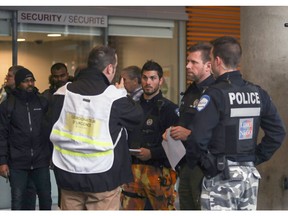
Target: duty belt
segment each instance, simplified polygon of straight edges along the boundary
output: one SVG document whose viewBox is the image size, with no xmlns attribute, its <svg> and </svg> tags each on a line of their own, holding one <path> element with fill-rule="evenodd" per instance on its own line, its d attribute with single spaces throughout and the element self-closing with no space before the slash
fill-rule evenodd
<svg viewBox="0 0 288 216">
<path fill-rule="evenodd" d="M 249 166 L 253 167 L 254 165 L 254 163 L 252 162 L 235 162 L 228 160 L 227 161 L 227 165 L 230 166 Z"/>
</svg>

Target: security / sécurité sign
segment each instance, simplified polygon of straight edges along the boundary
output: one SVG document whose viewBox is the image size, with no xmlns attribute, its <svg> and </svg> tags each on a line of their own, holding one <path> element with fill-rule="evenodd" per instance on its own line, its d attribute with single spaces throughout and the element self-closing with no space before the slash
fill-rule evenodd
<svg viewBox="0 0 288 216">
<path fill-rule="evenodd" d="M 45 24 L 63 25 L 80 26 L 86 26 L 103 27 L 107 27 L 107 16 L 99 15 L 68 14 L 56 13 L 44 12 L 18 11 L 18 22 L 20 23 L 24 23 Z"/>
</svg>

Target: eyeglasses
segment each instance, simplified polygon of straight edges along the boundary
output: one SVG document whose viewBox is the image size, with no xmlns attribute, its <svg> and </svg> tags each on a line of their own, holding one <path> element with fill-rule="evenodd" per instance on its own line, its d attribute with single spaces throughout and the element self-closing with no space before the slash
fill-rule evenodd
<svg viewBox="0 0 288 216">
<path fill-rule="evenodd" d="M 36 81 L 32 78 L 27 78 L 23 80 L 22 83 L 27 83 L 31 82 L 34 83 Z"/>
</svg>

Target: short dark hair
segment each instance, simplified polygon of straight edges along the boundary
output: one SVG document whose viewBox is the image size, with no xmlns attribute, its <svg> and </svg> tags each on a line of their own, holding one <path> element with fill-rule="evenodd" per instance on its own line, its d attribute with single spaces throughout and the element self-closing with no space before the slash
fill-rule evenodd
<svg viewBox="0 0 288 216">
<path fill-rule="evenodd" d="M 196 44 L 195 44 L 189 47 L 187 51 L 190 52 L 195 52 L 200 51 L 201 53 L 201 58 L 204 64 L 205 63 L 209 61 L 211 61 L 210 54 L 211 48 L 212 48 L 211 44 L 203 42 L 201 42 Z"/>
<path fill-rule="evenodd" d="M 24 68 L 23 66 L 19 65 L 13 65 L 15 66 L 11 66 L 8 70 L 9 71 L 13 71 L 11 72 L 15 75 L 17 71 Z"/>
<path fill-rule="evenodd" d="M 67 68 L 65 64 L 60 62 L 56 63 L 52 65 L 50 70 L 51 74 L 55 71 L 61 69 L 61 68 L 65 68 L 65 69 L 67 73 Z"/>
<path fill-rule="evenodd" d="M 157 71 L 159 78 L 159 79 L 163 77 L 163 70 L 161 66 L 156 62 L 152 60 L 148 60 L 143 66 L 141 71 L 141 75 L 142 75 L 144 71 L 153 71 L 151 70 Z"/>
<path fill-rule="evenodd" d="M 240 62 L 242 53 L 242 49 L 240 44 L 237 40 L 236 38 L 229 36 L 223 36 L 211 41 L 211 43 L 213 47 L 213 56 L 216 57 L 220 57 L 223 61 L 226 67 L 227 66 L 233 68 L 237 68 Z"/>
<path fill-rule="evenodd" d="M 116 63 L 116 53 L 115 49 L 112 48 L 107 46 L 101 45 L 94 47 L 90 52 L 88 58 L 88 63 L 87 61 L 88 68 L 95 68 L 100 71 L 102 72 L 109 64 L 115 65 Z"/>
<path fill-rule="evenodd" d="M 130 66 L 123 68 L 121 74 L 124 73 L 126 73 L 131 80 L 137 78 L 138 84 L 141 84 L 141 69 L 137 66 L 134 65 Z"/>
</svg>

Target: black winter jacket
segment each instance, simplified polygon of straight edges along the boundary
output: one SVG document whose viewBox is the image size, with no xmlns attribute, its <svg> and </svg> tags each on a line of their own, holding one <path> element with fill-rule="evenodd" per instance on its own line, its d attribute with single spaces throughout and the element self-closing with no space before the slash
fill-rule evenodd
<svg viewBox="0 0 288 216">
<path fill-rule="evenodd" d="M 171 168 L 170 164 L 167 157 L 162 145 L 162 135 L 167 128 L 176 124 L 179 118 L 177 114 L 178 106 L 163 96 L 161 91 L 150 100 L 145 100 L 143 94 L 140 98 L 139 103 L 143 110 L 144 114 L 144 121 L 140 130 L 132 136 L 133 140 L 133 144 L 132 148 L 137 148 L 141 147 L 149 149 L 151 153 L 151 159 L 143 161 L 132 155 L 132 164 L 144 164 L 153 166 L 158 167 L 165 166 L 163 167 Z M 139 143 L 140 146 L 136 147 L 134 143 Z"/>
<path fill-rule="evenodd" d="M 103 173 L 91 174 L 77 174 L 64 171 L 55 166 L 54 169 L 56 180 L 59 187 L 66 190 L 84 192 L 91 192 L 96 193 L 101 192 L 110 191 L 125 183 L 133 182 L 133 177 L 131 169 L 131 157 L 128 148 L 125 131 L 123 130 L 122 135 L 114 151 L 114 161 L 111 169 Z M 124 127 L 127 129 L 128 133 L 134 130 L 135 127 L 141 123 L 143 116 L 142 108 L 134 102 L 131 98 L 125 97 L 114 101 L 111 110 L 109 126 L 112 139 L 115 144 L 116 139 L 121 128 Z M 98 95 L 104 92 L 105 90 L 110 84 L 107 78 L 100 72 L 95 71 L 95 69 L 88 69 L 81 71 L 76 81 L 67 85 L 69 91 L 83 95 Z M 54 95 L 53 103 L 52 123 L 54 123 L 58 120 L 64 100 L 64 95 Z"/>
<path fill-rule="evenodd" d="M 48 107 L 48 103 L 46 99 L 40 96 L 37 88 L 34 88 L 33 92 L 29 93 L 19 89 L 13 90 L 11 94 L 0 106 L 0 165 L 4 164 L 8 164 L 9 167 L 15 169 L 31 169 L 49 166 L 51 155 L 49 149 L 47 140 L 44 140 L 43 119 Z M 14 102 L 13 109 L 8 108 L 11 107 L 9 97 L 14 97 Z"/>
</svg>

